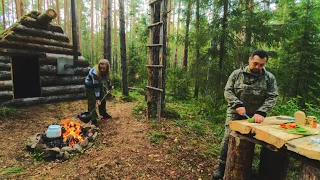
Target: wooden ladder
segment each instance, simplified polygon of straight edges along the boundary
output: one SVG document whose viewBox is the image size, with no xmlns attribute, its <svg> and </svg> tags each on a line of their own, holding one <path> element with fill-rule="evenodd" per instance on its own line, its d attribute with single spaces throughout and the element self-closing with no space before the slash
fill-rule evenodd
<svg viewBox="0 0 320 180">
<path fill-rule="evenodd" d="M 150 16 L 149 35 L 149 45 L 147 46 L 149 49 L 148 65 L 146 66 L 148 69 L 148 85 L 146 86 L 148 90 L 147 103 L 147 119 L 151 118 L 152 105 L 155 102 L 151 102 L 156 100 L 157 114 L 157 118 L 160 122 L 161 114 L 161 98 L 163 90 L 162 88 L 163 64 L 163 24 L 163 18 L 164 0 L 153 0 L 149 2 L 150 10 Z"/>
</svg>

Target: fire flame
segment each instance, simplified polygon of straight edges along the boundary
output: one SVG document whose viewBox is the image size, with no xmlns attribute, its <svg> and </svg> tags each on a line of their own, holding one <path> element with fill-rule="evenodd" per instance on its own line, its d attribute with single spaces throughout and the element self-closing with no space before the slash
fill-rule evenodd
<svg viewBox="0 0 320 180">
<path fill-rule="evenodd" d="M 71 121 L 72 120 L 62 120 L 60 124 L 63 125 L 66 132 L 64 133 L 63 134 L 63 141 L 71 147 L 72 147 L 77 143 L 82 142 L 83 140 L 82 136 L 80 135 L 81 131 L 80 123 Z"/>
</svg>

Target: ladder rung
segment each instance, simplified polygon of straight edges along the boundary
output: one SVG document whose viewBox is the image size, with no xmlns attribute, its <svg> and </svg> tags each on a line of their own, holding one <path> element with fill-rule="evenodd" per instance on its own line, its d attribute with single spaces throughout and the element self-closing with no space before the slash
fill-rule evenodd
<svg viewBox="0 0 320 180">
<path fill-rule="evenodd" d="M 152 5 L 159 1 L 162 1 L 160 0 L 154 0 L 150 2 L 149 5 Z"/>
<path fill-rule="evenodd" d="M 147 68 L 163 68 L 163 65 L 146 65 Z"/>
<path fill-rule="evenodd" d="M 159 22 L 152 24 L 148 26 L 149 28 L 152 27 L 156 26 L 161 25 L 163 24 L 162 20 L 161 22 Z"/>
<path fill-rule="evenodd" d="M 150 89 L 162 92 L 164 91 L 161 89 L 149 86 L 145 86 L 149 89 Z"/>
<path fill-rule="evenodd" d="M 151 45 L 147 45 L 147 47 L 160 47 L 164 45 L 162 44 L 149 44 Z"/>
</svg>

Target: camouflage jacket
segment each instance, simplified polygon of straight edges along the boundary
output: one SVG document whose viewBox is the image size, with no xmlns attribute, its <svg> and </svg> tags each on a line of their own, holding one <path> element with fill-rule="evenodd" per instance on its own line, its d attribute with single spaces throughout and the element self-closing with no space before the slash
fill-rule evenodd
<svg viewBox="0 0 320 180">
<path fill-rule="evenodd" d="M 273 74 L 269 72 L 264 69 L 259 73 L 251 73 L 247 65 L 243 67 L 236 70 L 230 75 L 227 83 L 225 87 L 224 95 L 228 103 L 227 118 L 231 119 L 235 119 L 242 118 L 236 113 L 235 109 L 239 107 L 246 107 L 246 112 L 249 116 L 253 116 L 255 114 L 259 114 L 265 117 L 267 113 L 271 111 L 275 105 L 277 96 L 278 96 L 276 80 Z"/>
</svg>

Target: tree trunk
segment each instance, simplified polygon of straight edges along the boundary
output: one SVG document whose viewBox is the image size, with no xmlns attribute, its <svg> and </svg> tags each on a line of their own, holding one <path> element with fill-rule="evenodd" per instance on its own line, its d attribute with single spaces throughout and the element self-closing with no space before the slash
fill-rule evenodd
<svg viewBox="0 0 320 180">
<path fill-rule="evenodd" d="M 317 168 L 306 164 L 303 164 L 303 166 L 302 170 L 300 174 L 299 180 L 320 180 L 320 169 Z"/>
<path fill-rule="evenodd" d="M 81 29 L 82 25 L 82 11 L 83 1 L 81 0 L 77 0 L 78 4 L 78 11 L 79 9 L 78 14 L 78 29 L 79 43 L 78 42 L 79 46 L 79 50 L 81 53 L 82 49 L 82 33 Z"/>
<path fill-rule="evenodd" d="M 68 13 L 67 8 L 67 0 L 64 0 L 64 21 L 63 19 L 64 27 L 64 31 L 67 35 L 67 20 L 68 22 L 67 17 L 67 11 Z"/>
<path fill-rule="evenodd" d="M 200 48 L 199 36 L 200 24 L 200 11 L 199 13 L 200 5 L 200 0 L 196 0 L 196 64 L 196 72 L 200 71 L 199 70 L 199 66 Z M 200 77 L 196 76 L 195 81 L 194 98 L 198 99 L 199 89 L 199 78 Z"/>
<path fill-rule="evenodd" d="M 111 36 L 111 32 L 112 34 L 111 29 L 112 24 L 111 21 L 111 14 L 112 4 L 112 0 L 106 0 L 107 2 L 107 50 L 106 59 L 108 59 L 111 67 L 112 67 L 113 63 L 112 65 L 111 52 L 111 40 L 112 42 Z"/>
<path fill-rule="evenodd" d="M 17 19 L 20 19 L 21 18 L 20 9 L 20 0 L 14 0 L 16 9 L 16 15 Z"/>
<path fill-rule="evenodd" d="M 42 12 L 42 0 L 38 0 L 38 11 L 41 12 Z"/>
<path fill-rule="evenodd" d="M 90 32 L 91 36 L 91 60 L 93 66 L 95 64 L 94 57 L 94 9 L 93 11 L 94 7 L 94 2 L 95 1 L 91 0 L 90 12 L 91 16 L 91 28 Z"/>
<path fill-rule="evenodd" d="M 188 58 L 188 53 L 189 37 L 189 27 L 190 23 L 191 11 L 191 6 L 192 2 L 189 0 L 187 10 L 186 28 L 185 41 L 184 56 L 183 67 L 186 71 L 187 70 Z"/>
<path fill-rule="evenodd" d="M 220 84 L 224 84 L 221 82 L 223 81 L 222 77 L 223 67 L 224 57 L 226 53 L 226 47 L 225 43 L 227 35 L 226 34 L 227 23 L 228 7 L 228 0 L 223 0 L 223 7 L 224 11 L 222 21 L 222 34 L 220 38 L 220 47 L 219 58 L 219 62 L 220 80 Z"/>
<path fill-rule="evenodd" d="M 261 180 L 268 180 L 272 179 L 279 180 L 285 180 L 287 170 L 289 161 L 288 155 L 284 153 L 272 151 L 264 147 L 262 147 L 260 154 L 260 161 L 258 179 Z"/>
<path fill-rule="evenodd" d="M 3 22 L 3 27 L 4 25 L 3 29 L 6 29 L 6 25 L 5 14 L 5 7 L 4 0 L 2 0 L 2 8 Z"/>
<path fill-rule="evenodd" d="M 57 23 L 60 27 L 61 24 L 60 17 L 60 0 L 56 0 L 56 4 L 57 14 Z"/>
<path fill-rule="evenodd" d="M 223 179 L 229 180 L 249 180 L 251 179 L 252 171 L 252 165 L 254 150 L 254 144 L 250 142 L 240 138 L 233 132 L 230 135 L 228 147 L 227 162 L 226 160 L 225 174 Z"/>
<path fill-rule="evenodd" d="M 177 67 L 178 59 L 178 41 L 179 31 L 179 27 L 180 19 L 179 21 L 181 9 L 181 0 L 179 0 L 178 11 L 177 26 L 176 39 L 177 37 L 176 42 L 176 47 L 175 52 L 174 65 L 175 69 Z"/>
<path fill-rule="evenodd" d="M 125 27 L 124 4 L 124 0 L 119 0 L 120 21 L 120 46 L 121 60 L 122 78 L 122 93 L 124 96 L 128 96 L 129 95 L 128 91 L 127 76 L 127 72 L 126 47 L 126 40 Z"/>
<path fill-rule="evenodd" d="M 113 50 L 114 49 L 113 55 L 114 53 L 114 58 L 115 60 L 113 65 L 115 73 L 118 73 L 118 61 L 117 63 L 118 55 L 118 45 L 117 38 L 118 40 L 117 35 L 117 20 L 116 16 L 117 18 L 116 9 L 116 0 L 114 2 L 114 12 L 113 17 L 114 15 L 114 22 L 113 20 L 114 26 L 114 32 L 113 37 L 114 41 L 113 48 L 114 46 Z"/>
<path fill-rule="evenodd" d="M 166 72 L 167 60 L 167 52 L 166 54 L 167 46 L 166 48 L 167 40 L 167 11 L 168 1 L 166 0 L 162 3 L 164 4 L 162 12 L 163 22 L 163 51 L 162 62 L 163 66 L 162 71 L 162 86 L 163 92 L 160 94 L 162 95 L 161 100 L 161 107 L 162 111 L 164 111 L 166 107 L 165 94 L 166 96 L 166 80 L 167 76 Z"/>
</svg>

